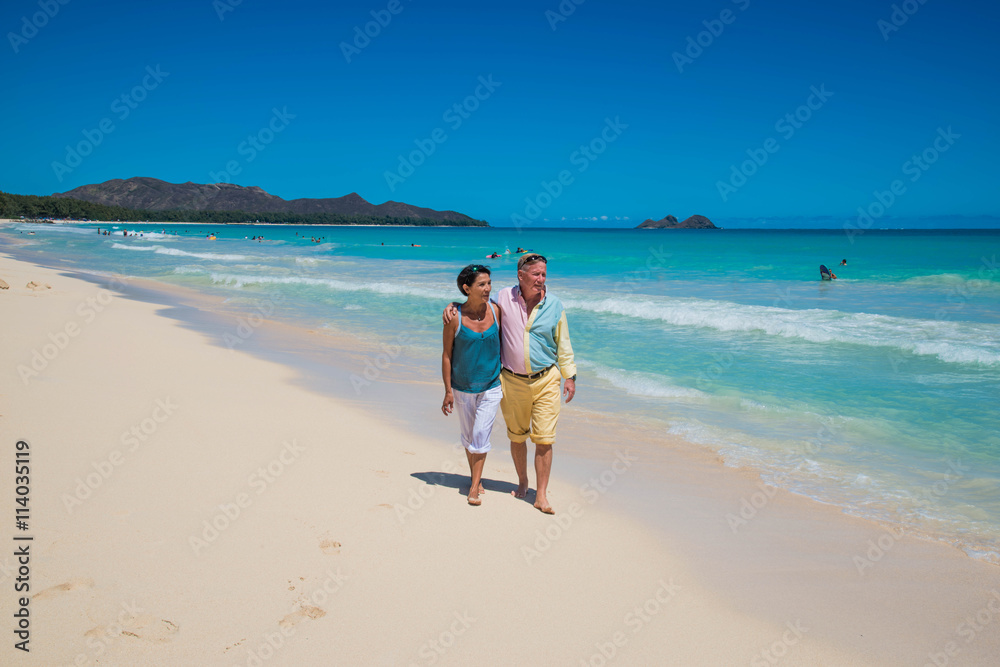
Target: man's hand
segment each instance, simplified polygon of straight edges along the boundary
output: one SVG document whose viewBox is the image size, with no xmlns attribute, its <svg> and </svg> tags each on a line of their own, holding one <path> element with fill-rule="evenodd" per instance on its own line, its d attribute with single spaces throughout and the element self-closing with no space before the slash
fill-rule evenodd
<svg viewBox="0 0 1000 667">
<path fill-rule="evenodd" d="M 566 379 L 564 386 L 563 393 L 565 398 L 565 402 L 568 403 L 572 400 L 575 395 L 575 379 Z"/>
<path fill-rule="evenodd" d="M 453 411 L 454 403 L 453 391 L 446 391 L 443 403 L 441 408 L 444 415 L 449 415 Z"/>
<path fill-rule="evenodd" d="M 458 309 L 455 303 L 453 302 L 446 307 L 443 312 L 442 316 L 443 324 L 448 325 L 458 314 Z"/>
</svg>

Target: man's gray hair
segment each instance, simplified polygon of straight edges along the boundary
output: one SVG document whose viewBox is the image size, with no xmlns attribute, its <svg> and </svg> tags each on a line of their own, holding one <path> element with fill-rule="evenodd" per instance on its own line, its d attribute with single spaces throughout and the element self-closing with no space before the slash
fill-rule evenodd
<svg viewBox="0 0 1000 667">
<path fill-rule="evenodd" d="M 540 261 L 547 264 L 547 259 L 542 255 L 535 253 L 528 253 L 521 256 L 518 261 L 518 271 L 521 271 L 527 265 Z"/>
</svg>

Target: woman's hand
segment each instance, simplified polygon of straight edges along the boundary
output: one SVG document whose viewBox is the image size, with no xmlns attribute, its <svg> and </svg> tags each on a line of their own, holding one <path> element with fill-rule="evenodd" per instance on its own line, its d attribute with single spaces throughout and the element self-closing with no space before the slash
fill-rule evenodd
<svg viewBox="0 0 1000 667">
<path fill-rule="evenodd" d="M 451 302 L 445 309 L 442 314 L 442 320 L 444 325 L 450 324 L 453 319 L 458 315 L 458 308 L 455 302 Z"/>
<path fill-rule="evenodd" d="M 442 405 L 442 410 L 443 414 L 447 416 L 453 411 L 454 403 L 454 398 L 452 390 L 446 390 L 445 396 Z"/>
</svg>

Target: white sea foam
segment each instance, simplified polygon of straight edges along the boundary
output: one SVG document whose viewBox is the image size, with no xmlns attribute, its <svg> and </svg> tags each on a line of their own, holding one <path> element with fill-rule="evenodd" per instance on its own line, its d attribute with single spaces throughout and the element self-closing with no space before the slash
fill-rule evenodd
<svg viewBox="0 0 1000 667">
<path fill-rule="evenodd" d="M 755 412 L 783 412 L 787 409 L 777 406 L 771 406 L 746 398 L 742 398 L 739 403 L 745 410 Z"/>
<path fill-rule="evenodd" d="M 238 261 L 247 259 L 247 255 L 237 254 L 212 253 L 208 252 L 198 253 L 189 252 L 173 248 L 168 248 L 158 247 L 155 253 L 160 254 L 176 256 L 194 257 L 204 259 L 224 261 Z"/>
<path fill-rule="evenodd" d="M 126 245 L 118 243 L 113 243 L 112 248 L 125 250 L 148 251 L 152 251 L 158 254 L 173 256 L 193 257 L 202 259 L 206 259 L 222 261 L 238 261 L 247 259 L 247 255 L 237 254 L 228 254 L 204 252 L 200 253 L 196 252 L 189 252 L 174 248 L 169 248 L 156 245 L 152 246 L 130 245 Z"/>
<path fill-rule="evenodd" d="M 978 291 L 985 290 L 1000 291 L 1000 282 L 983 278 L 968 278 L 962 275 L 953 273 L 937 274 L 913 277 L 902 281 L 902 284 L 912 286 L 935 287 L 945 287 L 952 288 L 959 293 L 966 291 Z"/>
<path fill-rule="evenodd" d="M 141 238 L 151 239 L 156 240 L 176 240 L 180 238 L 176 235 L 172 234 L 167 234 L 156 232 L 151 232 L 147 231 L 140 233 Z"/>
<path fill-rule="evenodd" d="M 74 225 L 63 223 L 58 223 L 42 225 L 35 223 L 28 224 L 20 223 L 14 226 L 14 229 L 21 230 L 29 230 L 33 232 L 45 230 L 43 231 L 47 233 L 63 233 L 83 235 L 97 235 L 96 228 L 82 227 L 78 227 Z"/>
<path fill-rule="evenodd" d="M 393 296 L 413 296 L 430 299 L 441 302 L 452 298 L 452 291 L 436 290 L 404 284 L 381 282 L 349 281 L 330 278 L 320 278 L 301 276 L 273 276 L 243 275 L 220 273 L 210 273 L 213 283 L 241 288 L 252 285 L 300 285 L 322 287 L 339 292 L 371 292 Z"/>
<path fill-rule="evenodd" d="M 670 383 L 669 378 L 649 373 L 627 371 L 594 363 L 579 361 L 578 365 L 631 395 L 658 398 L 709 398 L 706 394 L 696 389 L 679 386 Z"/>
<path fill-rule="evenodd" d="M 123 250 L 146 251 L 155 251 L 158 246 L 149 246 L 127 245 L 116 242 L 112 244 L 112 248 L 117 249 Z"/>
<path fill-rule="evenodd" d="M 798 310 L 701 299 L 676 299 L 640 300 L 620 297 L 598 301 L 566 300 L 567 307 L 597 313 L 660 321 L 673 326 L 706 328 L 722 332 L 761 332 L 767 335 L 802 340 L 815 343 L 836 343 L 895 348 L 917 355 L 934 356 L 948 363 L 976 363 L 989 366 L 1000 366 L 1000 325 L 984 323 L 902 318 L 890 316 L 817 309 Z"/>
</svg>

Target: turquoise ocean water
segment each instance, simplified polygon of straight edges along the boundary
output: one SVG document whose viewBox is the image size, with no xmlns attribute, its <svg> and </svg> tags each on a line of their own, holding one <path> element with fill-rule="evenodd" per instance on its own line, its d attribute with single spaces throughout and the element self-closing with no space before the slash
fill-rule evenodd
<svg viewBox="0 0 1000 667">
<path fill-rule="evenodd" d="M 850 236 L 841 230 L 794 231 L 768 230 L 596 230 L 258 226 L 127 225 L 144 236 L 99 236 L 92 225 L 17 224 L 0 231 L 2 237 L 31 244 L 19 247 L 18 255 L 56 258 L 82 269 L 150 278 L 221 295 L 235 305 L 278 304 L 269 315 L 373 341 L 397 342 L 400 329 L 411 332 L 406 343 L 434 378 L 439 371 L 441 309 L 458 295 L 453 278 L 465 263 L 484 263 L 493 267 L 494 288 L 514 284 L 516 254 L 488 260 L 487 254 L 525 247 L 548 256 L 549 289 L 565 301 L 581 376 L 579 407 L 643 424 L 653 438 L 680 438 L 720 454 L 728 465 L 756 467 L 767 482 L 840 507 L 851 514 L 878 519 L 954 544 L 974 557 L 1000 562 L 1000 231 L 867 231 Z M 819 281 L 819 264 L 827 264 L 840 278 L 834 282 Z"/>
</svg>

